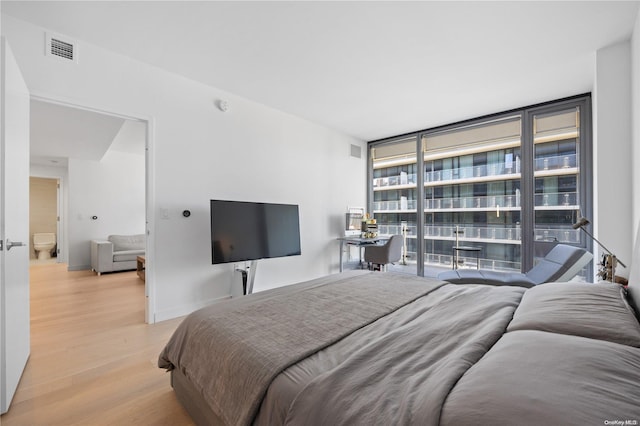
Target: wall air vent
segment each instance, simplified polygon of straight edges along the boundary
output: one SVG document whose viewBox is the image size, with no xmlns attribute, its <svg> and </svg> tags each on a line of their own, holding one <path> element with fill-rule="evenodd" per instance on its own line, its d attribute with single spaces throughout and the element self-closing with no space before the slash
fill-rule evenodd
<svg viewBox="0 0 640 426">
<path fill-rule="evenodd" d="M 361 147 L 357 145 L 351 144 L 350 147 L 350 155 L 353 157 L 357 158 L 361 158 Z"/>
<path fill-rule="evenodd" d="M 73 60 L 74 56 L 74 47 L 73 45 L 57 39 L 53 38 L 51 40 L 51 54 L 57 56 L 61 57 L 66 59 Z"/>
<path fill-rule="evenodd" d="M 46 42 L 45 51 L 47 56 L 56 57 L 66 61 L 77 62 L 77 57 L 78 55 L 76 43 L 64 37 L 54 34 L 46 34 Z"/>
</svg>

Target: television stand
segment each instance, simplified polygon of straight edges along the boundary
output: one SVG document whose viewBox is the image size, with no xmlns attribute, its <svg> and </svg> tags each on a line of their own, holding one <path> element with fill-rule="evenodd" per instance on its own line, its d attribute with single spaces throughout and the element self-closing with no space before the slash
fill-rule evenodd
<svg viewBox="0 0 640 426">
<path fill-rule="evenodd" d="M 242 278 L 243 290 L 243 295 L 252 294 L 255 278 L 255 274 L 257 266 L 257 260 L 252 260 L 248 266 L 245 264 L 244 268 L 236 268 L 236 271 L 241 273 Z"/>
</svg>

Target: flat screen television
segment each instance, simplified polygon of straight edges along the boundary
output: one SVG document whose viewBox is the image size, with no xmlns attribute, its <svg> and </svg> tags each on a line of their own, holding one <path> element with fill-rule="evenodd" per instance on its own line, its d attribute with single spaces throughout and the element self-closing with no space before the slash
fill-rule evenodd
<svg viewBox="0 0 640 426">
<path fill-rule="evenodd" d="M 219 200 L 210 200 L 211 224 L 212 263 L 217 264 L 299 255 L 301 254 L 298 205 L 265 203 Z"/>
</svg>

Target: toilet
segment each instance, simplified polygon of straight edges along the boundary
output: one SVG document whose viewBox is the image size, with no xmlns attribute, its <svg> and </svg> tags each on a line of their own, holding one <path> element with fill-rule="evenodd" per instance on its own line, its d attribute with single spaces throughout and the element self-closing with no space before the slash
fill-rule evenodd
<svg viewBox="0 0 640 426">
<path fill-rule="evenodd" d="M 56 246 L 56 233 L 33 233 L 33 243 L 34 249 L 37 254 L 37 258 L 41 260 L 44 259 L 50 259 L 52 252 Z"/>
</svg>

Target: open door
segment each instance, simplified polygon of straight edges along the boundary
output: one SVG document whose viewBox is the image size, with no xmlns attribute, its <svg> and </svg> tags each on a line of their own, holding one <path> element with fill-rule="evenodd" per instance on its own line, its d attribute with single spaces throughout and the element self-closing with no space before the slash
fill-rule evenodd
<svg viewBox="0 0 640 426">
<path fill-rule="evenodd" d="M 0 131 L 0 312 L 0 413 L 4 413 L 8 410 L 27 362 L 30 352 L 29 257 L 28 248 L 29 228 L 29 119 L 30 97 L 26 84 L 5 38 L 0 39 L 1 56 Z"/>
</svg>

